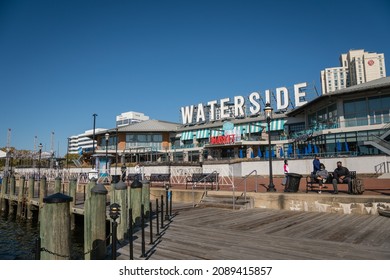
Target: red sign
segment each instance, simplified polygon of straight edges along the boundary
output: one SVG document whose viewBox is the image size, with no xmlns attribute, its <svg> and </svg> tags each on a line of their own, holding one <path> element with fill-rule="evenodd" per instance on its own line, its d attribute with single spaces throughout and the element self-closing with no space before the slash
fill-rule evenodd
<svg viewBox="0 0 390 280">
<path fill-rule="evenodd" d="M 374 62 L 373 60 L 369 60 L 368 63 L 369 66 L 371 66 L 375 63 Z"/>
<path fill-rule="evenodd" d="M 219 136 L 211 137 L 210 142 L 210 144 L 214 145 L 217 144 L 231 144 L 235 143 L 235 135 L 233 134 L 231 135 Z"/>
</svg>

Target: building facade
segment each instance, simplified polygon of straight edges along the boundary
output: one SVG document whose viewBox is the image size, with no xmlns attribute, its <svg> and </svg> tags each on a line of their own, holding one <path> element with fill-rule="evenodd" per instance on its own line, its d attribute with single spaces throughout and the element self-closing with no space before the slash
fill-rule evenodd
<svg viewBox="0 0 390 280">
<path fill-rule="evenodd" d="M 385 59 L 383 53 L 370 53 L 363 50 L 351 50 L 346 54 L 342 54 L 340 57 L 340 66 L 338 67 L 327 68 L 321 71 L 321 80 L 322 94 L 324 94 L 352 86 L 357 85 L 381 78 L 386 77 Z"/>
</svg>

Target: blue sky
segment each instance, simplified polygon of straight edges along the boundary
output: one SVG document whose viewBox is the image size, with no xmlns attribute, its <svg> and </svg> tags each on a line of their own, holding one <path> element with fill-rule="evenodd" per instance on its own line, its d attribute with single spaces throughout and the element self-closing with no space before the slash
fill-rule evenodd
<svg viewBox="0 0 390 280">
<path fill-rule="evenodd" d="M 93 113 L 97 113 L 96 128 L 115 128 L 115 117 L 123 112 L 131 111 L 142 112 L 154 119 L 180 122 L 180 107 L 238 95 L 247 96 L 254 91 L 274 90 L 278 87 L 292 88 L 295 83 L 308 82 L 312 95 L 314 86 L 320 91 L 320 71 L 325 68 L 339 66 L 339 55 L 353 49 L 364 49 L 370 52 L 384 53 L 388 73 L 390 54 L 390 2 L 386 0 L 356 1 L 318 1 L 184 0 L 180 1 L 124 0 L 109 1 L 95 0 L 0 0 L 0 88 L 1 96 L 0 147 L 7 146 L 7 131 L 11 128 L 11 145 L 19 149 L 33 149 L 35 135 L 46 151 L 50 149 L 52 132 L 54 132 L 54 148 L 60 156 L 66 153 L 67 138 L 93 128 Z"/>
</svg>

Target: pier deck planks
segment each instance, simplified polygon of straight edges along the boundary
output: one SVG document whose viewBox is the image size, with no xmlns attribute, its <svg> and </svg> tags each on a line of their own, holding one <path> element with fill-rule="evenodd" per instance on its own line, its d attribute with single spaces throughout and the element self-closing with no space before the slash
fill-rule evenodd
<svg viewBox="0 0 390 280">
<path fill-rule="evenodd" d="M 382 216 L 337 214 L 329 213 L 299 212 L 264 209 L 253 209 L 241 211 L 213 208 L 184 208 L 179 210 L 165 229 L 155 245 L 146 245 L 146 251 L 150 250 L 146 259 L 156 260 L 167 259 L 272 259 L 302 259 L 390 259 L 390 219 Z M 140 231 L 136 231 L 134 245 L 134 259 L 140 259 L 141 249 Z M 128 244 L 118 249 L 118 259 L 129 259 L 129 254 Z M 149 228 L 145 227 L 145 237 L 149 244 Z"/>
</svg>

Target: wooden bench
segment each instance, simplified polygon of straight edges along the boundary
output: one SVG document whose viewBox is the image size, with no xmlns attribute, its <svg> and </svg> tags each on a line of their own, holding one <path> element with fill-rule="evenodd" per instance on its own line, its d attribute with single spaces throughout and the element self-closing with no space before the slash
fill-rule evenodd
<svg viewBox="0 0 390 280">
<path fill-rule="evenodd" d="M 163 182 L 164 186 L 165 184 L 166 183 L 170 183 L 170 178 L 171 174 L 167 173 L 159 174 L 161 173 L 153 173 L 149 176 L 150 186 L 152 186 L 152 182 Z"/>
<path fill-rule="evenodd" d="M 186 188 L 187 190 L 188 183 L 193 183 L 191 184 L 197 183 L 210 184 L 211 186 L 211 190 L 213 189 L 214 183 L 217 184 L 218 184 L 218 173 L 193 173 L 192 176 L 187 177 L 186 180 Z M 218 191 L 218 187 L 217 185 L 217 189 Z"/>
<path fill-rule="evenodd" d="M 308 175 L 306 178 L 306 193 L 308 193 L 309 189 L 312 190 L 319 190 L 319 180 L 312 177 L 312 175 Z M 330 184 L 333 188 L 333 172 L 329 172 L 329 174 L 326 180 L 323 184 L 323 187 L 321 188 L 327 188 L 326 184 Z M 351 179 L 356 179 L 356 171 L 350 171 Z M 343 184 L 347 184 L 345 183 L 338 183 L 338 185 Z"/>
</svg>

